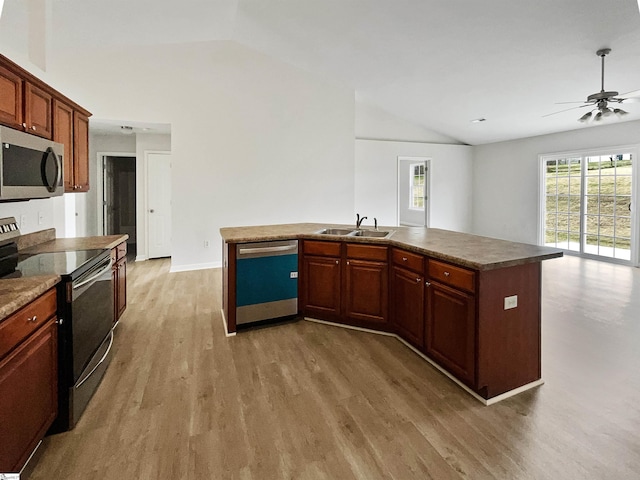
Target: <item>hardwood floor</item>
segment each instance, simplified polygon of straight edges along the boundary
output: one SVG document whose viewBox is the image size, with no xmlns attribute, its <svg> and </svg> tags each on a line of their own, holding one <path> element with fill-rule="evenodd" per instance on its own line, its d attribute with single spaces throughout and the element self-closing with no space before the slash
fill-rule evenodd
<svg viewBox="0 0 640 480">
<path fill-rule="evenodd" d="M 168 260 L 129 264 L 129 306 L 117 329 L 114 358 L 100 387 L 75 430 L 47 438 L 31 479 L 100 480 L 123 479 L 461 479 L 610 479 L 639 478 L 640 467 L 640 270 L 570 257 L 544 262 L 543 337 L 543 386 L 486 408 L 395 339 L 303 321 L 249 331 L 226 339 L 220 317 L 221 283 L 220 269 L 168 274 Z"/>
</svg>

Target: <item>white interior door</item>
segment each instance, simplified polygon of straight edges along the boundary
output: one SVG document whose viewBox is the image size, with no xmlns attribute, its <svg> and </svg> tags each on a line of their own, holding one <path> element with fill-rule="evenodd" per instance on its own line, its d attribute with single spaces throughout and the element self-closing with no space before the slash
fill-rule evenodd
<svg viewBox="0 0 640 480">
<path fill-rule="evenodd" d="M 411 226 L 428 226 L 429 178 L 429 160 L 425 158 L 409 157 L 399 157 L 398 162 L 398 217 L 400 225 Z"/>
<path fill-rule="evenodd" d="M 146 157 L 147 163 L 147 207 L 148 229 L 148 258 L 154 258 L 167 257 L 171 256 L 171 154 L 167 152 L 159 153 L 147 153 Z"/>
</svg>

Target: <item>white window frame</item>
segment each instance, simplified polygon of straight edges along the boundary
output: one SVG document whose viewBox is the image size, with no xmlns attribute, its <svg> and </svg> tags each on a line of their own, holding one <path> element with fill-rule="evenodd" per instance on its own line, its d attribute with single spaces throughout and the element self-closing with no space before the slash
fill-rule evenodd
<svg viewBox="0 0 640 480">
<path fill-rule="evenodd" d="M 629 261 L 610 257 L 578 252 L 571 250 L 563 250 L 568 254 L 614 263 L 629 264 L 636 267 L 640 265 L 640 203 L 638 199 L 640 195 L 640 162 L 638 158 L 639 145 L 620 145 L 615 146 L 581 150 L 547 153 L 538 155 L 539 167 L 538 231 L 538 245 L 545 245 L 545 221 L 546 199 L 546 161 L 559 158 L 582 157 L 584 163 L 586 157 L 607 155 L 620 152 L 631 153 L 633 160 L 631 214 L 631 248 Z M 581 222 L 585 213 L 581 209 Z M 581 192 L 581 198 L 585 193 Z"/>
</svg>

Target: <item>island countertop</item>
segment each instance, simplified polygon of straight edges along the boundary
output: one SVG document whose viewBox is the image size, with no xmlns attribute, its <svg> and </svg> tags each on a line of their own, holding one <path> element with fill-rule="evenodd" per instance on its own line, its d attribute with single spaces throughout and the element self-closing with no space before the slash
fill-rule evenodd
<svg viewBox="0 0 640 480">
<path fill-rule="evenodd" d="M 384 244 L 401 248 L 480 271 L 507 267 L 541 261 L 562 256 L 563 252 L 559 249 L 503 240 L 447 230 L 421 227 L 378 227 L 384 231 L 395 231 L 389 238 L 381 238 L 318 234 L 320 230 L 327 228 L 356 228 L 352 225 L 344 225 L 313 223 L 288 224 L 221 228 L 220 233 L 225 243 L 239 243 L 291 239 L 307 239 Z"/>
<path fill-rule="evenodd" d="M 21 253 L 30 253 L 34 254 L 46 252 L 74 251 L 79 250 L 102 249 L 111 249 L 128 239 L 128 234 L 121 235 L 96 236 L 88 237 L 66 238 L 55 238 L 21 250 Z"/>
<path fill-rule="evenodd" d="M 60 276 L 56 275 L 45 275 L 39 276 L 20 278 L 0 279 L 0 321 L 7 317 L 29 303 L 54 286 L 60 281 Z"/>
</svg>

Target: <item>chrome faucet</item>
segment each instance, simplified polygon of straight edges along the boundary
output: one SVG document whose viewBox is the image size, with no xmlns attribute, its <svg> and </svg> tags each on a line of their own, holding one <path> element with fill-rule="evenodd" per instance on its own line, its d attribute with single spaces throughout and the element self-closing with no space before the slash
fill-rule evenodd
<svg viewBox="0 0 640 480">
<path fill-rule="evenodd" d="M 364 220 L 368 218 L 365 215 L 361 218 L 359 213 L 357 213 L 356 228 L 361 228 L 361 225 Z"/>
</svg>

